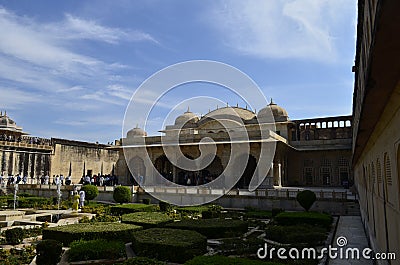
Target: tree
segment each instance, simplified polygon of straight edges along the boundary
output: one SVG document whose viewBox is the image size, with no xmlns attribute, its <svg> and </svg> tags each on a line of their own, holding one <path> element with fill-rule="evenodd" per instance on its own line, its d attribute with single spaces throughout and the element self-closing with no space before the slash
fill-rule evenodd
<svg viewBox="0 0 400 265">
<path fill-rule="evenodd" d="M 303 208 L 307 211 L 310 209 L 316 200 L 316 196 L 314 192 L 309 190 L 305 190 L 300 192 L 299 192 L 296 197 L 296 199 Z"/>
<path fill-rule="evenodd" d="M 118 186 L 114 188 L 113 197 L 113 199 L 117 202 L 122 204 L 123 203 L 131 202 L 132 198 L 132 194 L 130 188 L 123 186 Z"/>
</svg>

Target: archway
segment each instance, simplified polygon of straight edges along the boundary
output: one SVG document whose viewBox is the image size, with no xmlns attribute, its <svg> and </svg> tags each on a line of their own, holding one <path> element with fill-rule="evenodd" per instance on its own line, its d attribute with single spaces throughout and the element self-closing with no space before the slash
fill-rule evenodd
<svg viewBox="0 0 400 265">
<path fill-rule="evenodd" d="M 144 179 L 146 174 L 146 168 L 143 159 L 137 156 L 136 156 L 129 160 L 129 165 L 128 169 L 129 169 L 130 182 L 133 184 L 137 184 L 137 183 L 141 185 L 144 183 Z M 136 181 L 133 176 L 133 175 L 136 176 Z"/>
<path fill-rule="evenodd" d="M 221 160 L 218 156 L 215 156 L 213 160 L 208 166 L 201 170 L 199 185 L 208 183 L 214 180 L 220 176 L 224 170 L 222 165 Z M 206 159 L 205 159 L 206 161 L 208 160 Z"/>
<path fill-rule="evenodd" d="M 241 189 L 248 188 L 254 173 L 257 166 L 257 162 L 255 157 L 251 155 L 240 155 L 235 161 L 237 165 L 237 167 L 242 167 L 246 160 L 247 158 L 247 164 L 245 169 L 235 187 Z"/>
<path fill-rule="evenodd" d="M 171 181 L 173 180 L 173 174 L 174 170 L 173 169 L 174 167 L 167 157 L 165 155 L 161 155 L 155 160 L 154 165 L 157 171 L 165 178 Z"/>
</svg>

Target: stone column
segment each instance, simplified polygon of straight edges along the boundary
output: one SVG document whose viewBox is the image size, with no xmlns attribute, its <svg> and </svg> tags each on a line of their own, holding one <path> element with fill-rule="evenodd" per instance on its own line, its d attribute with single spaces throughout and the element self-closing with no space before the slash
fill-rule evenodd
<svg viewBox="0 0 400 265">
<path fill-rule="evenodd" d="M 281 163 L 278 163 L 278 186 L 281 187 L 282 187 L 282 182 L 281 167 Z"/>
</svg>

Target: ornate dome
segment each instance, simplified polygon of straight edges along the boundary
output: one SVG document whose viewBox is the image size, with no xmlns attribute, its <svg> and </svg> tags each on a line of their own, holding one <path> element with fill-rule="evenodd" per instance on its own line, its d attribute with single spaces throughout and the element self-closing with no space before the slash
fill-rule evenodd
<svg viewBox="0 0 400 265">
<path fill-rule="evenodd" d="M 189 111 L 189 108 L 185 113 L 179 116 L 175 119 L 175 125 L 179 125 L 179 126 L 183 125 L 187 123 L 197 123 L 199 121 L 199 117 L 195 114 Z"/>
<path fill-rule="evenodd" d="M 132 129 L 127 132 L 127 138 L 139 137 L 143 137 L 147 136 L 147 133 L 142 129 L 137 126 L 136 127 Z"/>
<path fill-rule="evenodd" d="M 0 112 L 0 127 L 7 128 L 12 128 L 19 129 L 14 121 L 8 116 L 7 115 L 5 111 L 3 116 L 3 114 L 4 113 Z"/>
<path fill-rule="evenodd" d="M 288 114 L 286 110 L 273 102 L 272 98 L 271 100 L 271 103 L 266 107 L 262 109 L 259 111 L 257 116 L 260 118 L 267 118 L 270 112 L 273 116 L 275 120 L 275 122 L 281 122 L 288 121 Z"/>
<path fill-rule="evenodd" d="M 246 121 L 251 120 L 255 117 L 255 113 L 250 110 L 245 109 L 240 107 L 224 107 L 212 111 L 205 115 L 202 119 L 203 120 L 208 119 L 206 118 L 219 119 L 232 120 L 234 121 L 241 122 L 239 119 L 243 120 L 241 121 Z"/>
</svg>

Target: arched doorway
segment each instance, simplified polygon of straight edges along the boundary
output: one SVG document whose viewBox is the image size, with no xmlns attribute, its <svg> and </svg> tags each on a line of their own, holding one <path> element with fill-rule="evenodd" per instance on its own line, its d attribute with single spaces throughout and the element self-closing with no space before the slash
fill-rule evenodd
<svg viewBox="0 0 400 265">
<path fill-rule="evenodd" d="M 129 181 L 133 184 L 138 184 L 142 185 L 144 183 L 144 179 L 146 174 L 146 168 L 143 159 L 137 156 L 136 156 L 131 159 L 130 158 L 128 170 L 129 170 Z M 135 175 L 136 179 L 134 177 Z"/>
<path fill-rule="evenodd" d="M 214 180 L 220 176 L 224 170 L 222 165 L 221 160 L 218 156 L 215 156 L 211 163 L 208 166 L 201 170 L 200 178 L 199 181 L 199 185 L 205 184 L 210 182 Z M 206 162 L 209 159 L 205 159 Z"/>
<path fill-rule="evenodd" d="M 173 181 L 173 174 L 174 170 L 173 169 L 174 167 L 167 157 L 165 155 L 161 155 L 155 160 L 154 165 L 157 171 L 165 178 L 171 181 Z"/>
<path fill-rule="evenodd" d="M 241 189 L 248 188 L 254 173 L 257 166 L 256 158 L 254 156 L 250 155 L 241 155 L 235 160 L 237 167 L 241 167 L 245 163 L 247 158 L 247 164 L 245 169 L 235 187 Z"/>
</svg>

